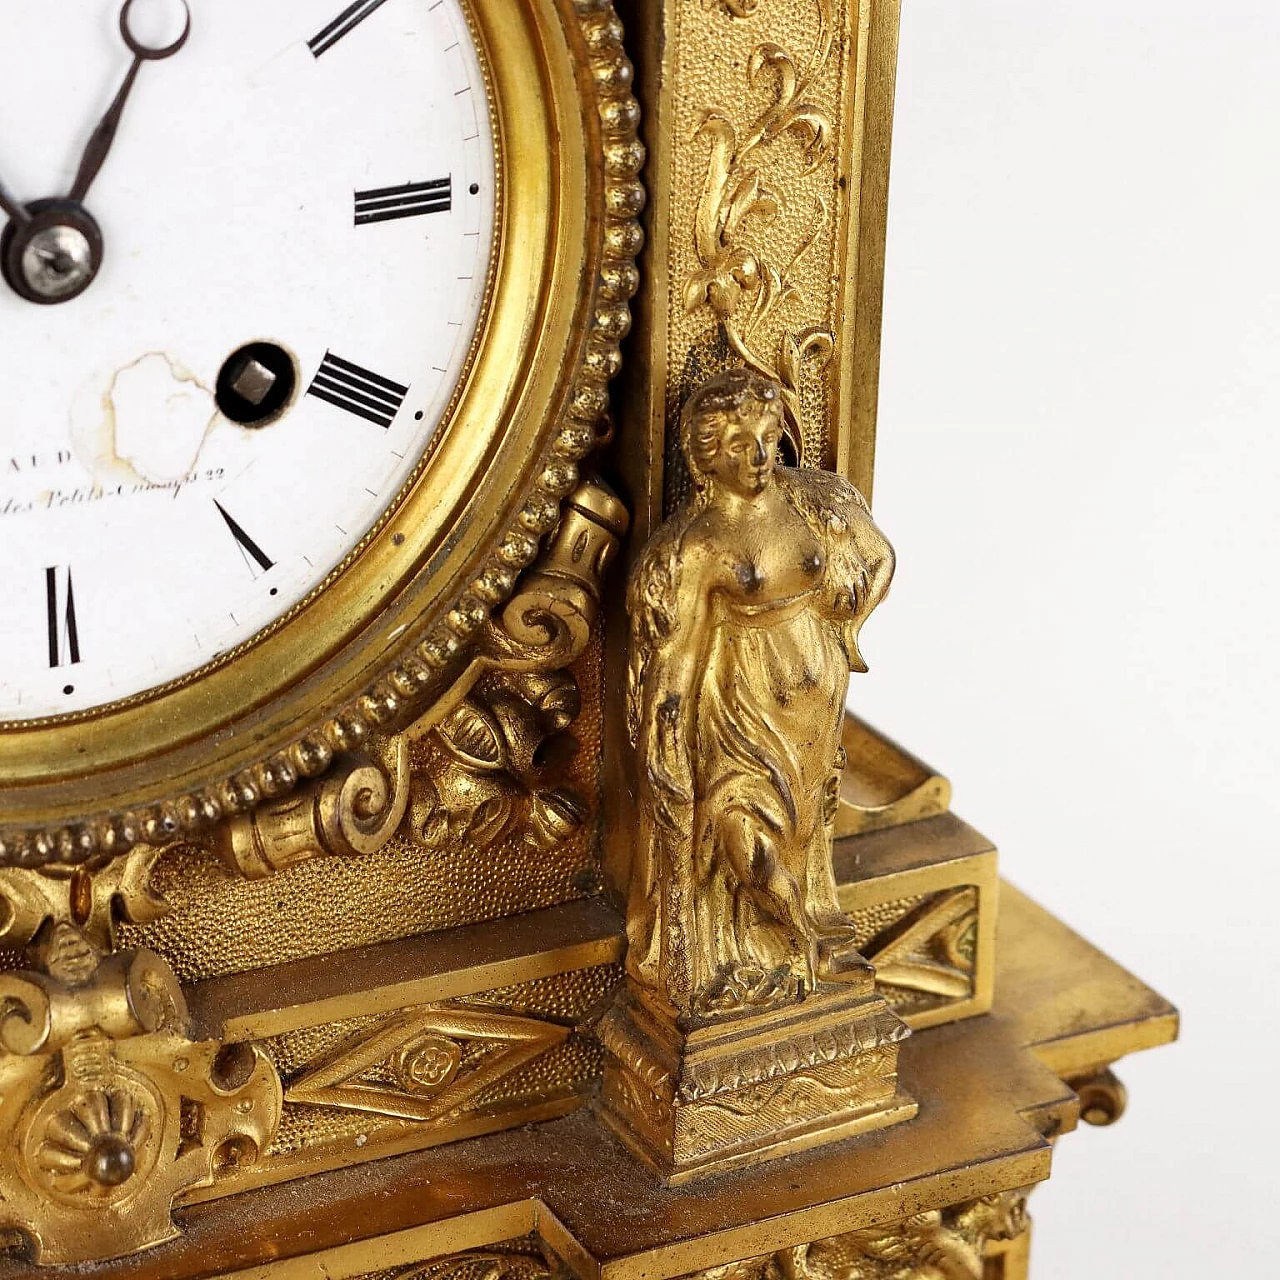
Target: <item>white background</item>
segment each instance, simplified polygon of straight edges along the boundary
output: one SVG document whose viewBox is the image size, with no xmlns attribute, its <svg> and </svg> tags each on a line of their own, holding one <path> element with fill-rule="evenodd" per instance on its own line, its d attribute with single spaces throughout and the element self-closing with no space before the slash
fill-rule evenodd
<svg viewBox="0 0 1280 1280">
<path fill-rule="evenodd" d="M 865 636 L 872 675 L 854 679 L 854 706 L 952 778 L 957 811 L 1000 844 L 1005 874 L 1182 1007 L 1183 1042 L 1122 1063 L 1132 1107 L 1114 1129 L 1083 1129 L 1058 1146 L 1053 1182 L 1034 1196 L 1036 1280 L 1280 1275 L 1274 1224 L 1280 1165 L 1275 1097 L 1277 1000 L 1280 661 L 1276 490 L 1280 483 L 1280 4 L 1268 0 L 905 0 L 893 171 L 876 512 L 901 557 L 894 593 Z"/>
</svg>

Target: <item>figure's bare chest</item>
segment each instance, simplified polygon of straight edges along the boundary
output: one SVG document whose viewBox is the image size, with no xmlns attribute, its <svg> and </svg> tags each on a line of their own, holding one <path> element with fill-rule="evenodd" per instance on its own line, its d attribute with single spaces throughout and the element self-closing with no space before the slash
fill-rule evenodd
<svg viewBox="0 0 1280 1280">
<path fill-rule="evenodd" d="M 825 552 L 805 521 L 789 507 L 779 504 L 777 509 L 760 512 L 733 522 L 723 546 L 727 548 L 722 567 L 721 590 L 744 603 L 765 603 L 791 597 L 811 590 L 821 579 L 826 567 Z"/>
</svg>

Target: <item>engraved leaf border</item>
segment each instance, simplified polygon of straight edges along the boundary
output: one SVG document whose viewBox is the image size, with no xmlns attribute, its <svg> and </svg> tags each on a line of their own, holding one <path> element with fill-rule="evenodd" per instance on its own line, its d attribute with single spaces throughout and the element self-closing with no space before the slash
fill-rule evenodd
<svg viewBox="0 0 1280 1280">
<path fill-rule="evenodd" d="M 585 46 L 599 123 L 604 177 L 601 264 L 587 343 L 568 403 L 527 498 L 509 529 L 439 625 L 401 657 L 363 693 L 289 747 L 219 783 L 135 811 L 95 816 L 69 826 L 0 832 L 0 866 L 47 868 L 95 865 L 125 853 L 137 843 L 165 845 L 290 791 L 300 780 L 322 775 L 337 754 L 357 749 L 372 733 L 392 724 L 469 648 L 493 609 L 511 596 L 520 573 L 536 559 L 542 537 L 556 526 L 562 502 L 578 484 L 578 464 L 598 443 L 597 427 L 608 407 L 608 384 L 621 367 L 620 344 L 631 328 L 630 303 L 640 285 L 636 261 L 644 241 L 639 219 L 647 195 L 639 176 L 646 156 L 639 138 L 640 107 L 632 92 L 633 68 L 623 45 L 623 29 L 610 0 L 573 0 L 572 10 Z"/>
<path fill-rule="evenodd" d="M 707 172 L 695 215 L 694 244 L 700 267 L 686 282 L 683 301 L 689 313 L 709 306 L 722 327 L 731 350 L 746 366 L 779 383 L 797 457 L 802 454 L 800 382 L 803 363 L 810 359 L 825 367 L 834 351 L 834 333 L 820 324 L 782 335 L 772 356 L 758 346 L 760 328 L 784 306 L 803 299 L 792 273 L 810 251 L 830 211 L 820 195 L 807 231 L 789 261 L 780 266 L 765 251 L 746 244 L 748 224 L 768 225 L 776 219 L 787 197 L 767 184 L 765 173 L 770 148 L 787 134 L 798 140 L 803 150 L 803 174 L 809 175 L 834 154 L 834 126 L 829 112 L 810 96 L 818 77 L 832 55 L 835 27 L 831 0 L 817 0 L 819 27 L 814 47 L 804 64 L 777 43 L 765 40 L 753 50 L 746 73 L 750 90 L 769 89 L 769 104 L 750 121 L 737 126 L 726 112 L 714 107 L 703 112 L 693 139 L 710 143 Z M 704 9 L 719 8 L 733 19 L 746 20 L 757 14 L 760 0 L 703 0 Z"/>
</svg>

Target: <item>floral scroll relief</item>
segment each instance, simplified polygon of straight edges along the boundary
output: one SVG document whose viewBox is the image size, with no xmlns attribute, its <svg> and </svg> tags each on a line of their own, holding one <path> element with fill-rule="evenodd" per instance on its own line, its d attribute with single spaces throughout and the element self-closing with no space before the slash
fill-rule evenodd
<svg viewBox="0 0 1280 1280">
<path fill-rule="evenodd" d="M 800 388 L 803 365 L 810 360 L 824 368 L 834 350 L 834 334 L 824 324 L 784 330 L 771 351 L 767 331 L 784 310 L 805 300 L 793 277 L 831 216 L 828 204 L 820 195 L 813 196 L 813 212 L 800 242 L 788 248 L 779 240 L 761 240 L 751 233 L 775 223 L 789 202 L 800 197 L 768 182 L 775 147 L 787 136 L 798 142 L 802 150 L 801 177 L 809 176 L 835 155 L 834 126 L 830 112 L 814 96 L 816 82 L 831 58 L 836 33 L 831 0 L 818 0 L 818 33 L 814 47 L 804 62 L 770 40 L 757 45 L 750 58 L 746 80 L 751 91 L 768 90 L 768 104 L 752 118 L 737 123 L 724 111 L 713 107 L 702 114 L 694 139 L 711 144 L 706 175 L 695 218 L 694 241 L 700 268 L 687 280 L 683 299 L 688 312 L 709 306 L 722 327 L 729 347 L 745 365 L 780 384 L 792 442 L 801 461 L 820 466 L 820 459 L 804 458 Z M 706 9 L 718 8 L 733 19 L 747 20 L 757 13 L 760 0 L 702 0 Z"/>
</svg>

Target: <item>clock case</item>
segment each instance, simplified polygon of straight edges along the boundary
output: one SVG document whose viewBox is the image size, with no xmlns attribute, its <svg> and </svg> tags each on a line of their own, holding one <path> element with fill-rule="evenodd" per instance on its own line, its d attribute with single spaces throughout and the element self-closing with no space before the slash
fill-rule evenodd
<svg viewBox="0 0 1280 1280">
<path fill-rule="evenodd" d="M 601 0 L 488 1 L 472 10 L 494 78 L 506 196 L 495 287 L 537 274 L 505 346 L 491 325 L 476 355 L 517 399 L 480 402 L 514 424 L 457 526 L 430 554 L 424 533 L 384 611 L 330 613 L 308 659 L 252 710 L 218 687 L 219 731 L 194 716 L 179 747 L 71 776 L 66 746 L 93 724 L 37 727 L 61 751 L 2 759 L 7 835 L 0 924 L 0 1218 L 15 1246 L 0 1276 L 86 1263 L 94 1276 L 384 1277 L 815 1280 L 948 1276 L 1018 1280 L 1029 1268 L 1028 1190 L 1048 1176 L 1053 1143 L 1081 1119 L 1110 1124 L 1125 1106 L 1111 1063 L 1176 1035 L 1174 1009 L 999 878 L 995 848 L 952 813 L 946 778 L 850 714 L 831 822 L 837 896 L 874 971 L 875 1018 L 912 1033 L 865 1045 L 899 1092 L 892 1108 L 866 1098 L 876 1124 L 847 1124 L 848 1105 L 796 1121 L 755 1077 L 716 1086 L 737 1128 L 690 1125 L 633 1029 L 647 1018 L 626 976 L 625 898 L 636 854 L 637 782 L 624 728 L 627 566 L 688 489 L 677 445 L 680 405 L 711 374 L 743 364 L 776 383 L 788 407 L 797 462 L 842 473 L 870 493 L 897 20 L 895 0 L 632 0 L 615 11 Z M 823 1028 L 857 1021 L 807 1002 L 756 1032 L 782 1085 L 843 1053 Z M 678 1078 L 760 1061 L 723 1038 L 663 1044 Z M 638 283 L 642 101 L 648 153 L 645 268 L 622 372 L 609 396 Z M 667 1122 L 696 1153 L 690 1168 L 652 1137 Z M 408 529 L 411 495 L 383 530 Z M 517 218 L 518 191 L 541 212 Z"/>
<path fill-rule="evenodd" d="M 643 202 L 635 108 L 625 76 L 594 78 L 590 42 L 613 37 L 544 3 L 515 6 L 481 0 L 467 6 L 488 84 L 496 149 L 497 227 L 482 322 L 463 379 L 430 452 L 383 519 L 321 587 L 275 625 L 212 665 L 157 691 L 77 716 L 0 726 L 0 860 L 18 865 L 81 865 L 122 853 L 138 841 L 156 844 L 203 831 L 317 775 L 378 730 L 403 723 L 457 679 L 490 611 L 510 598 L 518 574 L 530 564 L 578 479 L 578 462 L 601 443 L 608 381 L 618 366 L 618 342 L 626 331 L 641 234 L 635 219 Z"/>
</svg>

